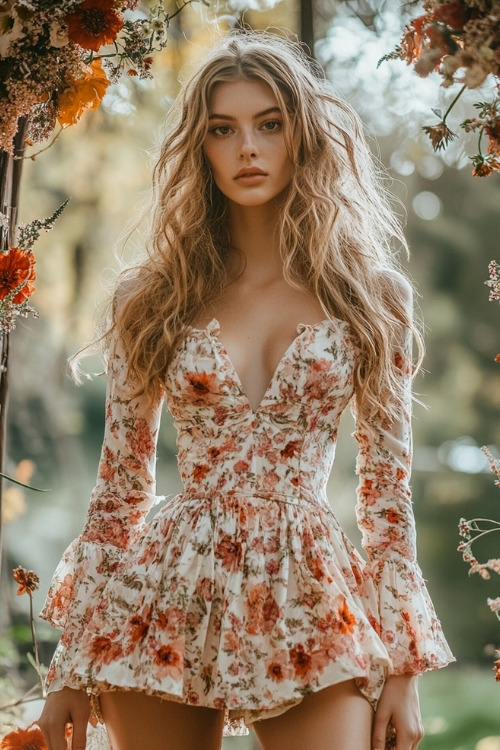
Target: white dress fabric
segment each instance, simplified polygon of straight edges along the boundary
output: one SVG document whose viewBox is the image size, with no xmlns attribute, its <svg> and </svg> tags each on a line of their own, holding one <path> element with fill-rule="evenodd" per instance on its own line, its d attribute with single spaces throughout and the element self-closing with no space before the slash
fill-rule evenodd
<svg viewBox="0 0 500 750">
<path fill-rule="evenodd" d="M 302 325 L 280 361 L 258 409 L 253 412 L 221 339 L 216 319 L 202 329 L 191 328 L 169 366 L 164 392 L 177 429 L 178 459 L 184 490 L 166 502 L 150 521 L 145 517 L 156 502 L 154 473 L 157 436 L 162 402 L 152 406 L 133 395 L 125 379 L 126 361 L 118 343 L 109 361 L 105 435 L 97 480 L 82 535 L 67 549 L 54 577 L 42 616 L 63 632 L 48 675 L 48 689 L 83 688 L 96 695 L 105 690 L 131 689 L 189 704 L 226 710 L 228 733 L 240 733 L 242 725 L 282 713 L 310 693 L 351 678 L 375 707 L 387 674 L 416 673 L 446 665 L 452 659 L 415 558 L 415 532 L 409 483 L 411 453 L 409 340 L 394 355 L 407 394 L 398 419 L 389 424 L 383 419 L 356 420 L 358 490 L 356 510 L 367 560 L 349 543 L 330 507 L 325 489 L 333 461 L 340 416 L 353 400 L 353 369 L 359 353 L 346 322 L 333 318 L 314 325 Z"/>
</svg>

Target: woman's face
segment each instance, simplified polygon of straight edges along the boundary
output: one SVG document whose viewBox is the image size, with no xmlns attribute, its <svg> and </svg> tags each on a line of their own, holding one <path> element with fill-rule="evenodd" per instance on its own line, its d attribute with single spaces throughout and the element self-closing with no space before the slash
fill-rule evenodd
<svg viewBox="0 0 500 750">
<path fill-rule="evenodd" d="M 204 144 L 204 151 L 209 162 L 215 183 L 229 201 L 242 206 L 253 207 L 270 203 L 288 187 L 292 178 L 293 166 L 288 154 L 283 133 L 284 115 L 277 100 L 270 87 L 264 81 L 245 79 L 215 84 L 209 103 L 209 128 Z"/>
</svg>

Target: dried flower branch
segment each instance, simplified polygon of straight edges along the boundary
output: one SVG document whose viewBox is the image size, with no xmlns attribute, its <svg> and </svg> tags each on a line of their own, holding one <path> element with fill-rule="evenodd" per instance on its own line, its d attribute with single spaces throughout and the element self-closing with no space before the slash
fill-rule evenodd
<svg viewBox="0 0 500 750">
<path fill-rule="evenodd" d="M 0 5 L 0 149 L 12 155 L 18 120 L 21 116 L 28 116 L 30 142 L 46 141 L 58 121 L 63 128 L 76 124 L 85 111 L 98 108 L 108 87 L 124 74 L 150 79 L 153 54 L 165 48 L 170 21 L 189 5 L 198 2 L 208 5 L 207 0 L 183 0 L 172 14 L 167 12 L 162 0 L 149 10 L 141 9 L 137 0 L 63 0 L 56 4 L 49 0 L 11 0 Z"/>
<path fill-rule="evenodd" d="M 500 531 L 500 521 L 490 519 L 478 518 L 468 520 L 461 518 L 459 524 L 459 534 L 464 540 L 459 543 L 458 549 L 462 554 L 464 561 L 470 565 L 469 575 L 477 573 L 484 579 L 490 579 L 492 571 L 500 575 L 500 558 L 492 558 L 484 562 L 479 562 L 472 551 L 472 545 L 489 534 Z M 490 288 L 489 301 L 500 301 L 500 265 L 493 259 L 489 264 L 489 279 L 484 283 Z M 487 446 L 483 446 L 482 450 L 488 459 L 491 470 L 496 477 L 495 485 L 500 488 L 500 458 L 495 457 Z M 500 597 L 487 599 L 487 603 L 490 609 L 500 621 Z M 500 682 L 500 658 L 494 662 L 495 679 Z M 495 357 L 496 362 L 500 362 L 500 354 Z"/>
<path fill-rule="evenodd" d="M 411 20 L 405 27 L 401 41 L 394 51 L 382 57 L 379 63 L 389 60 L 400 59 L 412 65 L 419 76 L 426 77 L 432 72 L 437 72 L 442 78 L 442 86 L 446 88 L 459 83 L 462 87 L 443 116 L 439 110 L 433 110 L 440 120 L 437 124 L 424 126 L 423 130 L 429 137 L 435 151 L 445 149 L 456 136 L 448 127 L 446 119 L 465 89 L 476 89 L 491 77 L 494 97 L 492 102 L 474 104 L 480 111 L 478 117 L 463 121 L 461 125 L 465 132 L 478 131 L 478 152 L 471 157 L 474 176 L 487 176 L 500 169 L 500 119 L 498 93 L 500 89 L 500 3 L 496 0 L 448 0 L 425 0 L 423 7 L 425 14 Z M 482 137 L 487 135 L 488 143 L 486 154 L 482 148 Z"/>
<path fill-rule="evenodd" d="M 39 587 L 40 581 L 38 575 L 33 571 L 27 571 L 21 566 L 18 567 L 12 571 L 14 579 L 18 585 L 17 593 L 18 597 L 26 593 L 29 597 L 30 605 L 29 613 L 33 650 L 33 658 L 31 662 L 34 667 L 39 679 L 42 695 L 44 691 L 44 669 L 41 664 L 39 658 L 39 652 L 35 626 L 33 602 L 33 594 Z"/>
</svg>

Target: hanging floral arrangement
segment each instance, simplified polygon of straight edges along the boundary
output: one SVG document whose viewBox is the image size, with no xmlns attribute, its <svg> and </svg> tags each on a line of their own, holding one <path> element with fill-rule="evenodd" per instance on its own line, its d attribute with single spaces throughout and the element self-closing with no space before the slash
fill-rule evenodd
<svg viewBox="0 0 500 750">
<path fill-rule="evenodd" d="M 174 13 L 168 15 L 162 1 L 147 11 L 141 8 L 137 0 L 64 0 L 56 4 L 50 0 L 6 0 L 0 3 L 0 149 L 13 154 L 13 142 L 21 115 L 28 118 L 28 140 L 37 143 L 48 138 L 58 123 L 63 128 L 75 124 L 86 110 L 95 109 L 100 105 L 107 88 L 124 74 L 146 78 L 150 77 L 154 53 L 162 50 L 167 42 L 167 32 L 171 21 L 182 9 L 196 0 L 185 0 Z"/>
<path fill-rule="evenodd" d="M 394 51 L 384 56 L 381 60 L 401 59 L 412 65 L 419 76 L 425 77 L 436 71 L 442 78 L 441 85 L 446 88 L 459 83 L 461 88 L 444 114 L 438 109 L 433 110 L 439 121 L 423 128 L 428 136 L 435 151 L 443 149 L 458 136 L 447 124 L 448 115 L 465 89 L 475 89 L 481 86 L 491 77 L 493 93 L 492 101 L 475 103 L 476 115 L 463 121 L 460 126 L 466 132 L 475 132 L 478 136 L 477 152 L 472 157 L 474 176 L 487 176 L 495 172 L 500 172 L 500 0 L 452 0 L 445 2 L 438 0 L 426 0 L 423 4 L 424 14 L 412 19 L 405 27 L 401 41 Z"/>
</svg>

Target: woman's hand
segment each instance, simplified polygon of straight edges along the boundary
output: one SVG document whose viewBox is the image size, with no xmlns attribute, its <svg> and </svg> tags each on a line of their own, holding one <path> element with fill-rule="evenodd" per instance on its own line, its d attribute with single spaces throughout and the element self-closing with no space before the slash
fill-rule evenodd
<svg viewBox="0 0 500 750">
<path fill-rule="evenodd" d="M 48 750 L 67 750 L 67 743 L 65 734 L 66 724 L 72 724 L 72 735 L 71 746 L 72 750 L 85 750 L 87 726 L 90 713 L 89 699 L 85 691 L 66 687 L 61 690 L 49 693 L 41 716 L 37 723 L 42 731 L 47 743 Z"/>
<path fill-rule="evenodd" d="M 372 750 L 385 750 L 387 739 L 391 737 L 391 728 L 395 729 L 396 737 L 395 744 L 387 745 L 398 750 L 415 750 L 423 736 L 423 729 L 421 720 L 416 675 L 394 675 L 388 677 L 379 702 L 375 716 L 372 738 Z"/>
</svg>

